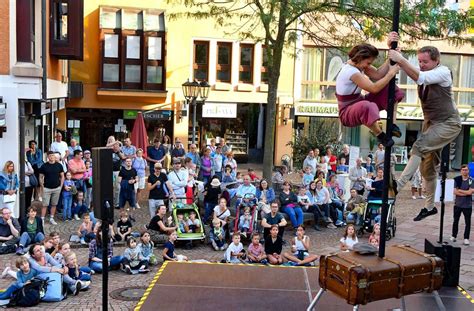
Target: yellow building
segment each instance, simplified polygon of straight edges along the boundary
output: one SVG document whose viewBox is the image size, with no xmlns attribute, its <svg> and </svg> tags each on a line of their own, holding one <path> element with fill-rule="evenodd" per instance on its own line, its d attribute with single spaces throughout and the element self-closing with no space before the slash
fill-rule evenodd
<svg viewBox="0 0 474 311">
<path fill-rule="evenodd" d="M 185 102 L 181 85 L 188 80 L 207 80 L 211 86 L 211 91 L 204 105 L 197 103 L 197 124 L 198 140 L 201 146 L 212 138 L 226 138 L 228 143 L 242 160 L 258 161 L 263 153 L 265 124 L 265 109 L 267 98 L 266 70 L 261 43 L 240 40 L 238 34 L 227 35 L 235 29 L 220 29 L 213 20 L 169 19 L 169 14 L 186 9 L 167 6 L 166 1 L 146 0 L 138 2 L 136 7 L 130 7 L 130 2 L 122 0 L 108 0 L 96 1 L 90 0 L 84 2 L 84 62 L 73 62 L 71 68 L 72 82 L 71 99 L 67 105 L 68 132 L 79 139 L 83 148 L 104 145 L 109 135 L 114 135 L 120 139 L 130 134 L 137 111 L 143 111 L 149 139 L 168 135 L 171 139 L 180 137 L 184 143 L 190 137 L 193 111 Z M 289 120 L 289 109 L 282 108 L 293 104 L 293 90 L 294 60 L 290 53 L 286 53 L 283 60 L 278 97 L 279 109 L 276 134 L 275 159 L 278 163 L 281 156 L 290 151 L 286 145 L 291 139 L 293 121 Z"/>
</svg>

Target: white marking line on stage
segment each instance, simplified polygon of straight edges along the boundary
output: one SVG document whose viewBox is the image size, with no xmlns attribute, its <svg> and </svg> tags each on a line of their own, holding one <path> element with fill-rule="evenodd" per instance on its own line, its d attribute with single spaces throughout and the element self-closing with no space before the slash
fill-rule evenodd
<svg viewBox="0 0 474 311">
<path fill-rule="evenodd" d="M 440 311 L 446 311 L 446 308 L 440 297 L 438 293 L 439 292 L 435 290 L 434 292 L 433 290 L 433 296 Z"/>
<path fill-rule="evenodd" d="M 240 290 L 251 290 L 272 291 L 293 292 L 305 292 L 308 290 L 303 289 L 299 290 L 285 289 L 274 288 L 276 289 L 267 288 L 245 287 L 233 287 L 217 286 L 195 285 L 191 285 L 171 284 L 157 284 L 154 286 L 173 287 L 179 287 L 196 288 L 200 288 L 219 289 Z"/>
<path fill-rule="evenodd" d="M 308 292 L 309 303 L 311 303 L 313 299 L 311 291 L 311 287 L 309 282 L 309 278 L 306 269 L 304 269 L 303 272 L 304 272 L 304 276 L 306 288 L 307 294 Z"/>
</svg>

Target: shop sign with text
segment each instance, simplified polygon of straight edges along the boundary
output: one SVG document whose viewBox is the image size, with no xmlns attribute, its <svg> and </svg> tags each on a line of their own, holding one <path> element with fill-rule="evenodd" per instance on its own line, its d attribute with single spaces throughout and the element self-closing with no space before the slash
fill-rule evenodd
<svg viewBox="0 0 474 311">
<path fill-rule="evenodd" d="M 338 117 L 338 108 L 337 104 L 327 103 L 297 103 L 295 109 L 295 115 L 306 116 L 325 116 Z"/>
<path fill-rule="evenodd" d="M 235 103 L 230 104 L 228 103 L 223 104 L 211 103 L 207 103 L 203 105 L 202 110 L 202 114 L 203 118 L 236 118 L 237 112 L 237 104 Z"/>
</svg>

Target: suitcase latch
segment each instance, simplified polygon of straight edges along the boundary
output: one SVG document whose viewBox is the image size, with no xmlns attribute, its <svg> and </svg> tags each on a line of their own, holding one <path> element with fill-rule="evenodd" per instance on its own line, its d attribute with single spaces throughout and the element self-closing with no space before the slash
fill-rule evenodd
<svg viewBox="0 0 474 311">
<path fill-rule="evenodd" d="M 367 287 L 367 280 L 365 279 L 361 279 L 360 281 L 359 279 L 358 288 L 362 289 Z"/>
<path fill-rule="evenodd" d="M 441 275 L 442 271 L 443 270 L 439 267 L 438 267 L 434 269 L 433 274 L 434 275 Z"/>
</svg>

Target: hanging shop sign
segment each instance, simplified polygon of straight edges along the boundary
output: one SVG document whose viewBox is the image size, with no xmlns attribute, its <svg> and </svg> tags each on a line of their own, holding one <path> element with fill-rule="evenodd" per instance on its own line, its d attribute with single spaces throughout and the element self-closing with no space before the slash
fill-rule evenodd
<svg viewBox="0 0 474 311">
<path fill-rule="evenodd" d="M 235 103 L 207 103 L 203 105 L 202 110 L 202 117 L 205 118 L 236 118 L 237 114 L 237 104 Z"/>
<path fill-rule="evenodd" d="M 170 110 L 155 110 L 153 111 L 148 111 L 143 113 L 143 116 L 145 120 L 171 120 L 172 116 L 172 111 Z"/>
</svg>

